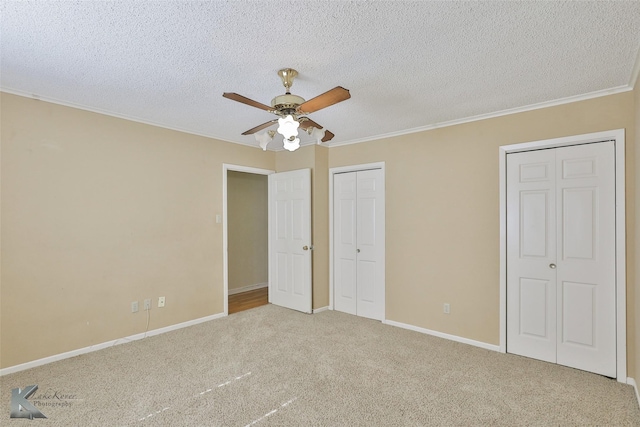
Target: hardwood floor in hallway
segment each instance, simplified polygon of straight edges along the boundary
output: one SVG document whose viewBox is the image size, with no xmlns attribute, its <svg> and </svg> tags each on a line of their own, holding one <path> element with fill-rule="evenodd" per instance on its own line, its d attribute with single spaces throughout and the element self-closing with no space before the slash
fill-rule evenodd
<svg viewBox="0 0 640 427">
<path fill-rule="evenodd" d="M 268 287 L 262 288 L 232 295 L 229 295 L 228 304 L 228 314 L 232 314 L 238 312 L 268 304 Z"/>
</svg>

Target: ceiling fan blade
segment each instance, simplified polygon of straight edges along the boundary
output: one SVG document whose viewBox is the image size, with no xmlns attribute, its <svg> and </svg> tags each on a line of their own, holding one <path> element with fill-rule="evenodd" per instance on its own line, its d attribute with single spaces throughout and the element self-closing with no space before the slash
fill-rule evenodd
<svg viewBox="0 0 640 427">
<path fill-rule="evenodd" d="M 274 109 L 271 107 L 266 105 L 250 99 L 236 93 L 223 93 L 223 97 L 245 104 L 251 106 L 267 111 L 271 111 Z"/>
<path fill-rule="evenodd" d="M 299 118 L 300 128 L 304 130 L 306 130 L 311 127 L 315 127 L 317 129 L 322 129 L 322 126 L 318 124 L 312 120 L 306 117 L 302 118 L 303 117 Z"/>
<path fill-rule="evenodd" d="M 300 120 L 300 128 L 301 128 L 306 131 L 310 128 L 323 129 L 321 125 L 318 124 L 314 121 L 306 117 L 303 117 L 304 120 Z M 329 141 L 334 138 L 335 135 L 331 132 L 325 129 L 325 134 L 321 141 L 325 142 Z"/>
<path fill-rule="evenodd" d="M 330 141 L 335 135 L 331 132 L 327 130 L 326 129 L 325 134 L 324 138 L 320 141 L 325 142 Z"/>
<path fill-rule="evenodd" d="M 335 104 L 350 98 L 350 94 L 348 90 L 339 86 L 305 102 L 298 107 L 298 111 L 305 114 L 311 113 Z"/>
<path fill-rule="evenodd" d="M 253 134 L 261 130 L 271 126 L 275 123 L 277 122 L 277 118 L 276 120 L 272 120 L 270 121 L 257 126 L 242 133 L 242 135 L 248 135 Z"/>
</svg>

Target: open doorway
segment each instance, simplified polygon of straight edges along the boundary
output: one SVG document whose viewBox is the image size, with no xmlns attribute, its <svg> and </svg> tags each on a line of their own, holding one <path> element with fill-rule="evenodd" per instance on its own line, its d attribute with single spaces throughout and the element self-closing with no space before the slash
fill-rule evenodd
<svg viewBox="0 0 640 427">
<path fill-rule="evenodd" d="M 268 226 L 268 175 L 271 171 L 225 165 L 224 169 L 225 193 L 224 201 L 225 259 L 225 313 L 230 314 L 267 304 L 269 300 L 269 262 L 268 249 L 269 245 Z"/>
</svg>

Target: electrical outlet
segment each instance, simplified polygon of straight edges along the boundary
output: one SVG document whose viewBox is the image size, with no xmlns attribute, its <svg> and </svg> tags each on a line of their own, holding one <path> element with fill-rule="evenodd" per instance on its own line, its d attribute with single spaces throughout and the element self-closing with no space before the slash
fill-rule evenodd
<svg viewBox="0 0 640 427">
<path fill-rule="evenodd" d="M 131 312 L 134 313 L 138 312 L 139 310 L 138 301 L 133 301 L 131 304 Z"/>
<path fill-rule="evenodd" d="M 151 308 L 151 299 L 145 299 L 144 302 L 144 310 L 150 310 Z"/>
<path fill-rule="evenodd" d="M 158 307 L 160 308 L 165 306 L 165 297 L 159 297 L 158 300 Z"/>
<path fill-rule="evenodd" d="M 450 314 L 450 304 L 448 303 L 444 303 L 444 307 L 443 309 L 445 314 Z"/>
</svg>

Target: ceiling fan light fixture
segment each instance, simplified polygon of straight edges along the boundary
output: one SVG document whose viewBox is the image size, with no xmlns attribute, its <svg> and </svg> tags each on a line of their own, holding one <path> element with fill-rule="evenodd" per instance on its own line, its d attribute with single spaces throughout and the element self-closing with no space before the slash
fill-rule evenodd
<svg viewBox="0 0 640 427">
<path fill-rule="evenodd" d="M 284 144 L 284 149 L 285 149 L 292 152 L 300 148 L 300 140 L 299 138 L 295 138 L 292 140 L 285 139 L 283 140 Z"/>
<path fill-rule="evenodd" d="M 288 115 L 284 118 L 279 118 L 278 120 L 279 126 L 277 132 L 283 136 L 286 141 L 297 136 L 298 132 L 299 123 L 294 119 L 292 115 Z"/>
<path fill-rule="evenodd" d="M 313 127 L 311 131 L 310 133 L 309 131 L 310 136 L 311 136 L 316 139 L 316 144 L 321 144 L 323 138 L 325 137 L 326 131 L 324 128 L 320 129 Z"/>
<path fill-rule="evenodd" d="M 255 137 L 258 142 L 259 142 L 259 146 L 266 152 L 267 146 L 273 139 L 273 134 L 270 132 L 265 132 L 261 134 L 256 132 Z"/>
</svg>

